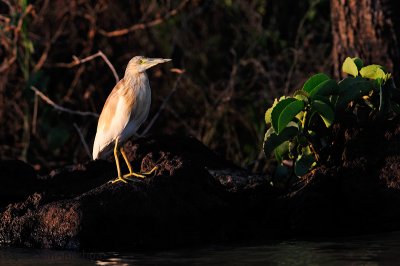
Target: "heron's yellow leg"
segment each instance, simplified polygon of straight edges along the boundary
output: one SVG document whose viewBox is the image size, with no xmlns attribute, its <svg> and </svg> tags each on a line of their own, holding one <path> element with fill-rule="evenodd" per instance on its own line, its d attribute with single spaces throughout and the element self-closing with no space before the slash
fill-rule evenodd
<svg viewBox="0 0 400 266">
<path fill-rule="evenodd" d="M 154 171 L 158 169 L 158 167 L 156 166 L 154 167 L 149 171 L 141 174 L 145 175 L 149 175 L 153 173 Z"/>
<path fill-rule="evenodd" d="M 132 169 L 131 165 L 128 159 L 127 158 L 126 154 L 122 147 L 121 146 L 120 151 L 124 159 L 129 171 L 129 173 L 132 173 L 133 172 Z"/>
<path fill-rule="evenodd" d="M 129 174 L 127 174 L 123 176 L 124 178 L 127 177 L 132 176 L 140 178 L 145 178 L 145 176 L 144 175 L 133 172 L 132 169 L 131 165 L 128 159 L 127 158 L 126 154 L 122 147 L 121 146 L 120 151 L 121 153 L 129 170 Z"/>
<path fill-rule="evenodd" d="M 120 164 L 119 166 L 118 151 L 117 149 L 118 145 L 118 139 L 119 139 L 118 137 L 115 141 L 114 154 L 117 169 L 118 177 L 114 180 L 111 182 L 114 183 L 115 183 L 120 181 L 126 183 L 128 182 L 122 178 L 121 175 Z"/>
</svg>

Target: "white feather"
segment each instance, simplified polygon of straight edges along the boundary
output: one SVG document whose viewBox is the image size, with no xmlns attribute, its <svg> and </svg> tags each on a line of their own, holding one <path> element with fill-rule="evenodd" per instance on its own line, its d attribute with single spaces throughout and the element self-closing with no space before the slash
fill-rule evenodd
<svg viewBox="0 0 400 266">
<path fill-rule="evenodd" d="M 145 72 L 138 74 L 135 78 L 129 79 L 129 76 L 125 85 L 129 87 L 124 89 L 132 90 L 127 93 L 132 93 L 135 98 L 133 106 L 127 106 L 126 101 L 124 98 L 124 90 L 122 89 L 118 91 L 117 97 L 118 99 L 116 112 L 115 112 L 110 125 L 106 128 L 98 126 L 93 148 L 93 159 L 101 158 L 105 158 L 111 153 L 117 137 L 119 137 L 118 141 L 121 143 L 125 142 L 128 138 L 135 134 L 141 125 L 147 118 L 149 112 L 151 101 L 151 92 L 147 76 Z"/>
</svg>

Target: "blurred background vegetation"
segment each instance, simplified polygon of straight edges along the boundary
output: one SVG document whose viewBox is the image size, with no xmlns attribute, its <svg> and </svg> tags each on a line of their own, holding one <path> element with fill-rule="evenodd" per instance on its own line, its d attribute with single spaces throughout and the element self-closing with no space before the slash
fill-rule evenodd
<svg viewBox="0 0 400 266">
<path fill-rule="evenodd" d="M 38 97 L 30 88 L 34 86 L 56 103 L 72 110 L 100 113 L 105 100 L 115 84 L 115 78 L 104 60 L 99 56 L 85 63 L 79 63 L 74 57 L 82 59 L 101 51 L 108 57 L 121 79 L 129 59 L 136 55 L 171 58 L 173 62 L 148 71 L 153 94 L 149 120 L 157 113 L 161 105 L 176 85 L 176 90 L 171 96 L 148 134 L 172 134 L 193 135 L 214 151 L 242 166 L 254 171 L 267 171 L 268 164 L 262 152 L 262 143 L 265 131 L 264 112 L 274 99 L 282 94 L 298 89 L 311 74 L 318 72 L 332 73 L 331 53 L 332 41 L 329 0 L 286 1 L 278 0 L 191 0 L 112 1 L 70 0 L 0 0 L 0 159 L 23 159 L 41 171 L 90 159 L 85 150 L 80 133 L 91 150 L 96 129 L 97 117 L 91 115 L 81 116 L 58 111 Z M 170 68 L 185 69 L 184 73 L 176 84 L 179 74 L 171 72 Z"/>
</svg>

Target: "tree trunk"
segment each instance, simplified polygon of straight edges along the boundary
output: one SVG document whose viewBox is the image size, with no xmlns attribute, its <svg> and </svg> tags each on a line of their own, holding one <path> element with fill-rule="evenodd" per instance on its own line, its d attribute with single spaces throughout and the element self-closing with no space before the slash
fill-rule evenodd
<svg viewBox="0 0 400 266">
<path fill-rule="evenodd" d="M 333 43 L 332 56 L 334 64 L 334 75 L 338 78 L 342 78 L 343 74 L 341 70 L 341 65 L 347 56 L 354 57 L 359 57 L 363 60 L 365 64 L 379 64 L 383 66 L 399 80 L 399 70 L 400 64 L 398 39 L 400 34 L 396 29 L 400 29 L 399 16 L 399 1 L 395 0 L 331 0 L 331 12 Z"/>
</svg>

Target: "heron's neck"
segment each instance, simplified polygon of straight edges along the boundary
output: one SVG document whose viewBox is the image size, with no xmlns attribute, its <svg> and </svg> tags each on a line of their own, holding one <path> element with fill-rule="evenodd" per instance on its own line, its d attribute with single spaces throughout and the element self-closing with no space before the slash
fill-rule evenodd
<svg viewBox="0 0 400 266">
<path fill-rule="evenodd" d="M 140 73 L 131 74 L 125 73 L 124 79 L 129 85 L 129 87 L 136 89 L 144 89 L 148 87 L 148 78 L 146 72 L 138 72 Z"/>
</svg>

